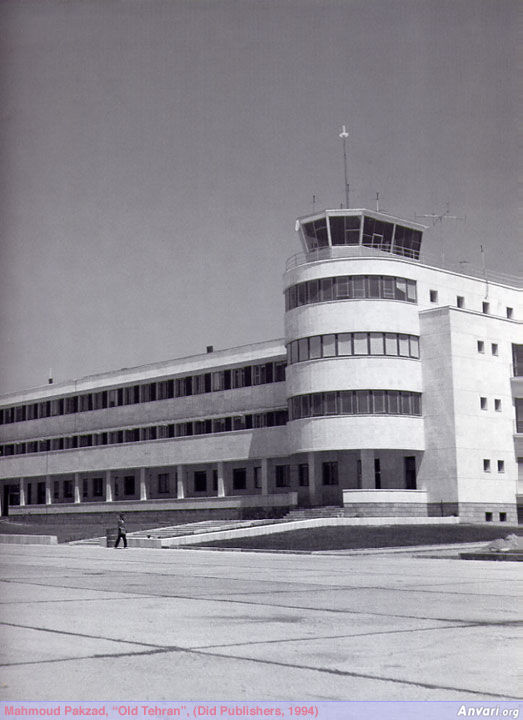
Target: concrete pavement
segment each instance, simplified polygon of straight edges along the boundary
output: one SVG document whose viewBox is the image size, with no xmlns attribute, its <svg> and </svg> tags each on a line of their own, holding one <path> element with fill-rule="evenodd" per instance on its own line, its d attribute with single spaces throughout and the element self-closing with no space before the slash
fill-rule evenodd
<svg viewBox="0 0 523 720">
<path fill-rule="evenodd" d="M 0 700 L 420 700 L 511 699 L 523 696 L 518 677 L 518 635 L 521 618 L 521 568 L 520 564 L 464 561 L 382 553 L 344 556 L 136 549 L 118 550 L 89 546 L 6 546 L 1 547 L 1 651 Z"/>
</svg>

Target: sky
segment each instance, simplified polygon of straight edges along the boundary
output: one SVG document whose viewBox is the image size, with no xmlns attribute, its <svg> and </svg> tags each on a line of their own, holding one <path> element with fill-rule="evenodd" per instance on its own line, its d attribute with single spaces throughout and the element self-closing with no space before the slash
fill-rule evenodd
<svg viewBox="0 0 523 720">
<path fill-rule="evenodd" d="M 283 276 L 286 258 L 301 250 L 294 219 L 312 211 L 313 194 L 318 208 L 338 208 L 345 198 L 340 125 L 348 125 L 351 206 L 373 208 L 379 191 L 381 208 L 405 218 L 446 211 L 467 220 L 447 220 L 425 232 L 424 246 L 450 260 L 481 266 L 480 244 L 490 270 L 513 274 L 521 271 L 518 198 L 518 82 L 517 0 L 0 0 L 0 394 L 46 385 L 50 370 L 56 383 L 96 373 L 205 352 L 207 344 L 219 349 L 283 337 Z"/>
</svg>

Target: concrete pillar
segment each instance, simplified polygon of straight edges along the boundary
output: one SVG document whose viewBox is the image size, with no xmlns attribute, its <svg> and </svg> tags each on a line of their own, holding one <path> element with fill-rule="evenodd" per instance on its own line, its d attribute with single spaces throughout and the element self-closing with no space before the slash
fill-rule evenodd
<svg viewBox="0 0 523 720">
<path fill-rule="evenodd" d="M 113 490 L 111 477 L 111 473 L 108 469 L 105 473 L 105 502 L 113 502 Z"/>
<path fill-rule="evenodd" d="M 307 459 L 309 467 L 309 498 L 311 506 L 317 506 L 322 504 L 322 480 L 321 471 L 322 471 L 320 459 L 317 453 L 311 452 L 307 454 Z"/>
<path fill-rule="evenodd" d="M 48 474 L 45 478 L 45 504 L 48 505 L 52 505 L 51 477 Z"/>
<path fill-rule="evenodd" d="M 225 467 L 223 462 L 218 462 L 217 465 L 218 493 L 217 491 L 218 497 L 225 497 L 227 494 L 227 490 L 225 476 Z"/>
<path fill-rule="evenodd" d="M 74 473 L 73 488 L 74 503 L 77 504 L 81 503 L 82 499 L 81 495 L 80 480 L 80 473 Z"/>
<path fill-rule="evenodd" d="M 374 450 L 364 449 L 360 450 L 361 470 L 361 485 L 362 489 L 374 489 L 375 485 L 374 462 L 375 454 Z"/>
<path fill-rule="evenodd" d="M 184 465 L 178 465 L 176 470 L 177 484 L 177 499 L 184 499 L 186 496 L 187 487 L 186 486 L 186 470 Z"/>
<path fill-rule="evenodd" d="M 146 468 L 140 468 L 139 473 L 140 497 L 140 501 L 146 501 L 148 498 L 148 494 L 147 475 Z"/>
<path fill-rule="evenodd" d="M 299 477 L 298 466 L 294 461 L 290 465 L 290 491 L 297 490 L 299 486 Z"/>
<path fill-rule="evenodd" d="M 261 495 L 269 495 L 269 474 L 270 464 L 268 458 L 261 458 Z"/>
<path fill-rule="evenodd" d="M 21 507 L 26 505 L 26 482 L 25 478 L 20 478 L 19 481 L 19 504 Z"/>
</svg>

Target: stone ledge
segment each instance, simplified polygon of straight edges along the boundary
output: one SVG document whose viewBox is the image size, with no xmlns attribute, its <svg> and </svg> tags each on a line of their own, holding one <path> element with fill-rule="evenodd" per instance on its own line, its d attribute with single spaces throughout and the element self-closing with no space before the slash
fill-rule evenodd
<svg viewBox="0 0 523 720">
<path fill-rule="evenodd" d="M 58 544 L 57 536 L 53 535 L 32 535 L 11 534 L 7 535 L 0 535 L 0 543 L 13 544 L 44 544 L 42 545 Z"/>
</svg>

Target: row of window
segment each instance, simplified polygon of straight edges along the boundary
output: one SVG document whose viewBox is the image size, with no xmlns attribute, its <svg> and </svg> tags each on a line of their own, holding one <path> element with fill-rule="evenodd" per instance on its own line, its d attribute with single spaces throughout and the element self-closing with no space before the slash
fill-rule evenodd
<svg viewBox="0 0 523 720">
<path fill-rule="evenodd" d="M 497 398 L 494 398 L 494 410 L 498 412 L 502 412 L 502 404 L 501 399 Z M 481 410 L 488 410 L 488 402 L 487 397 L 480 397 L 480 406 Z"/>
<path fill-rule="evenodd" d="M 8 456 L 91 447 L 178 437 L 185 437 L 242 430 L 246 429 L 270 427 L 285 425 L 287 421 L 287 409 L 281 409 L 267 412 L 223 417 L 149 426 L 43 439 L 0 445 L 0 456 Z"/>
<path fill-rule="evenodd" d="M 308 304 L 335 300 L 356 299 L 384 299 L 397 300 L 416 303 L 417 299 L 416 282 L 408 279 L 390 276 L 372 275 L 357 275 L 355 276 L 343 276 L 323 278 L 300 283 L 292 286 L 285 290 L 285 303 L 286 311 Z"/>
<path fill-rule="evenodd" d="M 289 364 L 315 359 L 339 356 L 381 355 L 419 358 L 419 336 L 396 333 L 370 332 L 354 332 L 320 335 L 304 338 L 290 342 L 287 347 Z"/>
<path fill-rule="evenodd" d="M 367 414 L 410 415 L 421 416 L 421 393 L 387 390 L 357 390 L 355 391 L 341 391 L 321 392 L 296 396 L 289 399 L 289 420 L 294 420 L 317 416 Z"/>
<path fill-rule="evenodd" d="M 431 303 L 438 303 L 438 298 L 439 294 L 437 290 L 430 289 L 429 292 L 429 299 Z M 456 307 L 463 309 L 465 308 L 465 297 L 458 295 L 456 298 Z M 490 314 L 490 303 L 486 301 L 482 301 L 482 313 L 486 314 Z M 506 306 L 506 315 L 507 319 L 513 319 L 513 308 Z"/>
<path fill-rule="evenodd" d="M 253 365 L 167 380 L 117 388 L 111 390 L 72 396 L 0 409 L 0 425 L 36 419 L 154 401 L 266 384 L 285 381 L 285 361 L 279 361 Z"/>
<path fill-rule="evenodd" d="M 478 340 L 477 343 L 477 349 L 478 353 L 484 354 L 485 352 L 485 342 L 482 340 Z M 499 351 L 499 347 L 497 343 L 491 343 L 491 354 L 494 356 L 498 356 Z"/>
<path fill-rule="evenodd" d="M 490 459 L 483 459 L 483 468 L 484 472 L 491 472 L 491 463 Z M 503 473 L 505 470 L 505 465 L 504 460 L 497 460 L 497 469 L 498 473 Z"/>
</svg>

